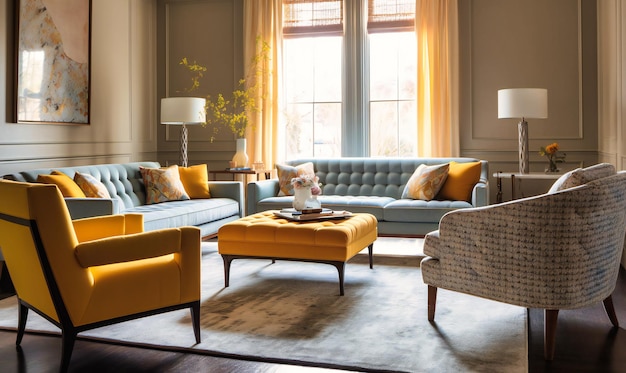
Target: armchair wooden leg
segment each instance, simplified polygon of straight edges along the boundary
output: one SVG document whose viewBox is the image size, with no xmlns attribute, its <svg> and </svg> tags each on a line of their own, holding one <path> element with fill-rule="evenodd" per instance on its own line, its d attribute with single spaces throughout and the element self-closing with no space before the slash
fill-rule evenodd
<svg viewBox="0 0 626 373">
<path fill-rule="evenodd" d="M 433 320 L 434 322 L 436 304 L 437 290 L 439 288 L 429 285 L 428 286 L 428 320 L 432 322 Z"/>
<path fill-rule="evenodd" d="M 555 348 L 556 330 L 559 310 L 550 310 L 546 309 L 544 312 L 544 358 L 549 361 L 553 360 L 554 356 Z"/>
<path fill-rule="evenodd" d="M 198 300 L 197 302 L 193 302 L 193 303 L 190 308 L 191 316 L 193 327 L 196 342 L 198 345 L 201 341 L 200 326 L 200 303 Z"/>
<path fill-rule="evenodd" d="M 603 304 L 606 312 L 611 322 L 614 327 L 619 327 L 619 323 L 617 317 L 614 307 L 611 294 L 605 300 L 604 298 Z"/>
<path fill-rule="evenodd" d="M 27 321 L 29 309 L 25 305 L 24 306 L 20 300 L 18 303 L 18 327 L 17 332 L 16 345 L 20 345 L 22 339 L 24 335 L 26 323 Z"/>
<path fill-rule="evenodd" d="M 60 372 L 67 372 L 71 358 L 77 334 L 75 331 L 62 330 L 62 354 L 61 359 Z"/>
</svg>

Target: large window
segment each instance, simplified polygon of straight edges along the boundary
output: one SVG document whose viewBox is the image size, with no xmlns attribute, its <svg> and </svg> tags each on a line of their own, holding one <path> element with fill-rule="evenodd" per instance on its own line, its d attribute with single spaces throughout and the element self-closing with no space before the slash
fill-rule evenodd
<svg viewBox="0 0 626 373">
<path fill-rule="evenodd" d="M 417 152 L 416 110 L 415 106 L 416 58 L 416 42 L 413 30 L 414 0 L 284 0 L 284 41 L 285 123 L 284 134 L 285 158 L 353 156 L 415 156 Z"/>
</svg>

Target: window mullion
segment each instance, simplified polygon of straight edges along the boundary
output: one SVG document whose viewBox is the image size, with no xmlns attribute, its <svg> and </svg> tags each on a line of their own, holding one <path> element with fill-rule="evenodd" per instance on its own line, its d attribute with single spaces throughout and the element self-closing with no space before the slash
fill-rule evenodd
<svg viewBox="0 0 626 373">
<path fill-rule="evenodd" d="M 368 156 L 369 152 L 368 103 L 368 97 L 366 79 L 368 75 L 367 57 L 367 0 L 357 0 L 353 1 L 344 1 L 344 45 L 343 68 L 343 113 L 342 156 Z"/>
</svg>

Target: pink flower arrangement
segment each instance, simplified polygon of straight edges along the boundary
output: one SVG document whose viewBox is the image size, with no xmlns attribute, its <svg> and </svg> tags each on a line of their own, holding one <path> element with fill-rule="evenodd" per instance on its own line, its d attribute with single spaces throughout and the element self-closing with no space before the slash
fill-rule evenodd
<svg viewBox="0 0 626 373">
<path fill-rule="evenodd" d="M 311 188 L 311 195 L 320 195 L 322 192 L 321 187 L 321 183 L 319 183 L 319 179 L 317 176 L 303 175 L 299 177 L 292 178 L 291 183 L 295 190 L 296 189 L 307 188 Z"/>
</svg>

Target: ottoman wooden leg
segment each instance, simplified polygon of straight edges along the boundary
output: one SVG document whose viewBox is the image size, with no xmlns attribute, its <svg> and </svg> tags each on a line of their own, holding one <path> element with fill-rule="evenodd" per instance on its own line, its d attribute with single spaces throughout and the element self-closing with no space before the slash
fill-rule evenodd
<svg viewBox="0 0 626 373">
<path fill-rule="evenodd" d="M 224 264 L 224 271 L 225 287 L 229 287 L 229 279 L 230 265 L 232 261 L 235 257 L 228 255 L 222 255 L 223 260 Z"/>
<path fill-rule="evenodd" d="M 370 269 L 373 269 L 373 243 L 372 243 L 368 246 L 369 262 Z"/>
<path fill-rule="evenodd" d="M 340 296 L 344 296 L 344 282 L 345 266 L 345 262 L 337 261 L 330 261 L 326 262 L 321 262 L 323 263 L 327 263 L 332 265 L 336 267 L 338 271 L 339 277 Z"/>
</svg>

